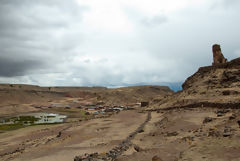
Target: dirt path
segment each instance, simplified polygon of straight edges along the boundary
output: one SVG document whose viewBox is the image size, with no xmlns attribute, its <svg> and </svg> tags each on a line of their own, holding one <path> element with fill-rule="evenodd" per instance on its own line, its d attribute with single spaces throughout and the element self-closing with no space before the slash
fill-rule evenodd
<svg viewBox="0 0 240 161">
<path fill-rule="evenodd" d="M 7 161 L 7 160 L 22 161 L 53 161 L 57 160 L 62 161 L 66 161 L 73 160 L 74 156 L 84 154 L 86 153 L 101 152 L 99 153 L 108 151 L 117 145 L 118 145 L 144 122 L 146 117 L 146 114 L 135 111 L 124 111 L 116 115 L 106 118 L 97 119 L 76 123 L 48 126 L 40 126 L 30 127 L 13 131 L 6 133 L 0 134 L 0 160 Z"/>
</svg>

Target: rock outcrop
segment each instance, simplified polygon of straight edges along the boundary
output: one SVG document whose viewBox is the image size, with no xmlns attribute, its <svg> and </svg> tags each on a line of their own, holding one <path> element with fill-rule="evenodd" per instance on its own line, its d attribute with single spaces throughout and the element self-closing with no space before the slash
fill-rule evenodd
<svg viewBox="0 0 240 161">
<path fill-rule="evenodd" d="M 200 106 L 209 106 L 214 105 L 214 107 L 219 107 L 223 104 L 223 108 L 229 105 L 234 108 L 238 107 L 240 102 L 239 96 L 240 92 L 240 57 L 229 62 L 217 64 L 213 66 L 208 66 L 199 68 L 197 72 L 185 80 L 182 86 L 183 90 L 158 102 L 153 105 L 153 108 L 166 108 L 178 106 L 179 107 L 195 107 L 195 105 Z"/>
<path fill-rule="evenodd" d="M 215 65 L 225 63 L 227 62 L 227 60 L 223 55 L 221 51 L 221 49 L 220 45 L 216 44 L 212 46 L 213 57 L 213 61 L 212 65 Z"/>
<path fill-rule="evenodd" d="M 162 159 L 160 157 L 156 156 L 155 155 L 152 159 L 152 161 L 162 161 Z"/>
<path fill-rule="evenodd" d="M 230 88 L 234 88 L 239 89 L 240 85 L 240 57 L 229 62 L 223 64 L 219 64 L 214 66 L 201 67 L 196 73 L 191 76 L 184 82 L 182 86 L 183 90 L 188 90 L 191 88 L 195 88 L 196 90 L 200 87 L 203 87 L 208 89 L 212 89 L 216 88 L 221 89 L 229 89 L 228 91 L 224 90 L 223 94 L 226 95 L 234 94 L 234 92 L 230 90 Z"/>
</svg>

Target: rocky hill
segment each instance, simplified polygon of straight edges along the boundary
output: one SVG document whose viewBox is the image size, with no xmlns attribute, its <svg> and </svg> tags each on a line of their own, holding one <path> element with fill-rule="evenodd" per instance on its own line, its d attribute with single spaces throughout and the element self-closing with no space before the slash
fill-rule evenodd
<svg viewBox="0 0 240 161">
<path fill-rule="evenodd" d="M 145 86 L 139 86 L 127 87 L 112 89 L 110 89 L 96 93 L 99 95 L 98 99 L 104 102 L 109 105 L 120 105 L 118 104 L 126 105 L 143 101 L 152 101 L 152 99 L 157 97 L 159 98 L 163 98 L 167 96 L 167 95 L 171 95 L 174 93 L 169 87 L 165 86 L 151 86 L 149 85 Z"/>
<path fill-rule="evenodd" d="M 114 89 L 103 87 L 43 87 L 30 85 L 16 84 L 0 84 L 0 113 L 3 109 L 11 109 L 7 106 L 27 104 L 29 105 L 34 104 L 49 104 L 49 102 L 58 102 L 62 100 L 66 100 L 69 98 L 74 98 L 83 100 L 92 104 L 95 104 L 102 101 L 102 104 L 111 105 L 122 105 L 135 104 L 142 101 L 151 101 L 155 97 L 164 97 L 173 93 L 168 87 L 164 86 L 138 86 L 132 87 L 114 88 Z"/>
<path fill-rule="evenodd" d="M 35 85 L 21 84 L 0 84 L 0 90 L 29 90 L 40 91 L 44 91 L 61 92 L 78 91 L 96 91 L 105 90 L 108 88 L 104 87 L 97 86 L 95 87 L 83 87 L 75 86 L 77 87 L 71 86 L 54 86 L 50 87 L 45 86 L 45 87 Z"/>
<path fill-rule="evenodd" d="M 240 94 L 240 57 L 229 62 L 212 66 L 208 66 L 199 68 L 197 72 L 191 76 L 184 82 L 182 86 L 183 90 L 153 104 L 153 108 L 164 108 L 186 106 L 195 106 L 193 105 L 200 106 L 230 106 L 234 107 L 239 105 L 240 101 L 239 92 Z"/>
</svg>

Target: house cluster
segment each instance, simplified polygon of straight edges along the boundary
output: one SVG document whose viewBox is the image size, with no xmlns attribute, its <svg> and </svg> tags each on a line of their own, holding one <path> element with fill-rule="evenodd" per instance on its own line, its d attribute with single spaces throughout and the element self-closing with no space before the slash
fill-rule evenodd
<svg viewBox="0 0 240 161">
<path fill-rule="evenodd" d="M 54 103 L 47 105 L 32 105 L 33 107 L 42 109 L 53 108 L 62 108 L 66 109 L 77 108 L 85 111 L 87 115 L 88 114 L 103 114 L 107 112 L 118 112 L 124 110 L 128 110 L 133 109 L 129 106 L 106 106 L 101 103 L 97 103 L 95 104 L 89 103 L 81 104 L 78 102 L 74 102 L 69 104 L 59 103 Z"/>
<path fill-rule="evenodd" d="M 95 105 L 87 105 L 87 106 L 82 108 L 85 110 L 86 114 L 102 114 L 108 112 L 119 112 L 124 110 L 128 110 L 132 109 L 132 108 L 125 106 L 127 107 L 123 106 L 111 106 L 113 107 L 109 106 Z"/>
</svg>

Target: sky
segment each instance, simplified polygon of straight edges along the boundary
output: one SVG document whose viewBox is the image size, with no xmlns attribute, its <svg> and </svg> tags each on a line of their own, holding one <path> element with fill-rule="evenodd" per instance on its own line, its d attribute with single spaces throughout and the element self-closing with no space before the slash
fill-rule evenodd
<svg viewBox="0 0 240 161">
<path fill-rule="evenodd" d="M 138 84 L 160 84 L 182 83 L 200 67 L 211 65 L 212 61 L 212 45 L 216 43 L 221 45 L 224 56 L 229 60 L 240 57 L 240 0 L 234 0 L 120 0 L 16 0 L 0 0 L 0 83 L 12 83 L 31 84 L 43 86 L 102 86 L 115 87 Z"/>
</svg>

